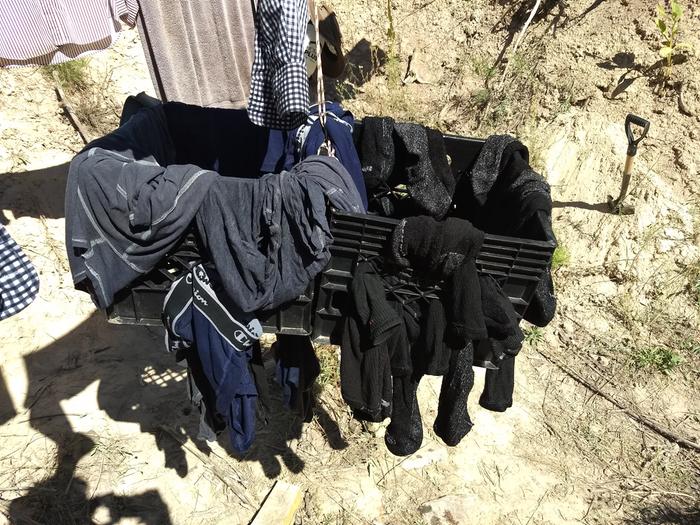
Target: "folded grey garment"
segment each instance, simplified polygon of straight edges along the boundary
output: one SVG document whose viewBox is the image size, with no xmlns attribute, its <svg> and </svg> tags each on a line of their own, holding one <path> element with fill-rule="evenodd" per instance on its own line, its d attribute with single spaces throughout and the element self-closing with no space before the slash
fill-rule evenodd
<svg viewBox="0 0 700 525">
<path fill-rule="evenodd" d="M 66 244 L 69 263 L 76 288 L 90 292 L 96 304 L 101 308 L 111 305 L 117 292 L 151 270 L 180 240 L 189 227 L 207 191 L 217 174 L 190 164 L 175 164 L 175 150 L 162 106 L 141 110 L 114 132 L 92 142 L 70 162 L 66 192 Z"/>
</svg>

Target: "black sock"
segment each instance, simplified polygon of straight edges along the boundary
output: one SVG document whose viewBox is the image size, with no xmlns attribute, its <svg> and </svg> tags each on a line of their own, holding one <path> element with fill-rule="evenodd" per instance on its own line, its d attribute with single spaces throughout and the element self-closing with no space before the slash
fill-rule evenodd
<svg viewBox="0 0 700 525">
<path fill-rule="evenodd" d="M 474 373 L 472 368 L 473 356 L 473 346 L 471 342 L 464 348 L 457 350 L 452 350 L 449 369 L 443 380 L 440 393 L 437 416 L 433 426 L 435 433 L 449 446 L 456 446 L 469 431 L 473 425 L 468 413 L 467 401 L 474 382 Z"/>
<path fill-rule="evenodd" d="M 364 117 L 358 146 L 359 154 L 361 161 L 362 171 L 367 190 L 371 191 L 386 183 L 393 172 L 394 166 L 394 152 L 393 131 L 394 123 L 393 119 L 386 117 Z"/>
<path fill-rule="evenodd" d="M 481 291 L 481 304 L 487 331 L 489 338 L 499 342 L 508 354 L 515 355 L 519 352 L 524 338 L 519 325 L 519 319 L 509 299 L 505 294 L 501 287 L 491 275 L 479 275 L 479 283 Z"/>
<path fill-rule="evenodd" d="M 312 386 L 320 372 L 320 364 L 315 353 L 313 344 L 308 336 L 277 334 L 277 341 L 274 346 L 277 357 L 277 380 L 283 389 L 283 401 L 294 412 L 306 422 L 311 421 L 313 414 L 312 410 L 313 404 Z"/>
<path fill-rule="evenodd" d="M 503 412 L 508 408 L 512 406 L 512 401 L 514 386 L 514 364 L 515 358 L 508 356 L 501 361 L 499 370 L 488 369 L 486 372 L 484 389 L 480 398 L 479 403 L 482 407 L 492 411 Z"/>
<path fill-rule="evenodd" d="M 385 438 L 385 444 L 391 453 L 398 456 L 410 455 L 418 450 L 422 444 L 423 434 L 422 423 L 416 394 L 419 380 L 408 375 L 406 376 L 398 376 L 393 378 L 393 403 L 391 421 L 386 431 Z"/>
<path fill-rule="evenodd" d="M 487 330 L 482 310 L 481 289 L 479 283 L 479 279 L 474 259 L 467 259 L 455 270 L 448 281 L 447 289 L 444 293 L 445 308 L 450 334 L 461 342 L 456 346 L 464 346 L 469 340 L 479 340 L 487 337 Z"/>
<path fill-rule="evenodd" d="M 430 128 L 426 128 L 426 132 L 428 141 L 428 148 L 431 164 L 433 169 L 443 184 L 450 198 L 454 195 L 456 181 L 447 159 L 447 155 L 445 147 L 443 134 L 439 131 Z"/>
<path fill-rule="evenodd" d="M 267 423 L 271 408 L 269 385 L 262 356 L 261 347 L 259 341 L 253 342 L 252 355 L 249 365 L 256 387 L 258 394 L 259 410 L 257 414 L 261 419 Z"/>
</svg>

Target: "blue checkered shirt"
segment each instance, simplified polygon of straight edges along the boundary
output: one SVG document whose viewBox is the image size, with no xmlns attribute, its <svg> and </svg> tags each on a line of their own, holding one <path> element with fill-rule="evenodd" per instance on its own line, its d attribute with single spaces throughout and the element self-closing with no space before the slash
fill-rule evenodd
<svg viewBox="0 0 700 525">
<path fill-rule="evenodd" d="M 39 290 L 39 279 L 33 265 L 11 237 L 4 227 L 0 223 L 0 321 L 21 311 L 33 301 Z"/>
</svg>

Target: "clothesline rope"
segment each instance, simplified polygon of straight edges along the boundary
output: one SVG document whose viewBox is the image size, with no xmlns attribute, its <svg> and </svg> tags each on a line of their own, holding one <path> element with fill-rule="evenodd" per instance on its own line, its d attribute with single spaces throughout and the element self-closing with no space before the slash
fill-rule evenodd
<svg viewBox="0 0 700 525">
<path fill-rule="evenodd" d="M 326 125 L 326 114 L 325 91 L 323 81 L 322 56 L 322 50 L 319 19 L 317 2 L 313 1 L 313 21 L 315 30 L 316 42 L 317 78 L 317 101 L 319 109 L 319 121 L 324 134 L 325 139 L 319 148 L 317 154 L 324 154 L 335 157 L 335 152 L 328 136 Z"/>
</svg>

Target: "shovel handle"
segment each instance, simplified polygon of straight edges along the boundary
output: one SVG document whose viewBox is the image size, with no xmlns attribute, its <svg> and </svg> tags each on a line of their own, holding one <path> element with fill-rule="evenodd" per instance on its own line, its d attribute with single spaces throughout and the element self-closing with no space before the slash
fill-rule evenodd
<svg viewBox="0 0 700 525">
<path fill-rule="evenodd" d="M 633 157 L 637 152 L 637 146 L 646 136 L 650 126 L 650 122 L 643 118 L 632 114 L 628 114 L 625 121 L 625 129 L 628 141 L 627 155 Z M 631 125 L 635 125 L 642 128 L 640 135 L 636 138 Z"/>
</svg>

